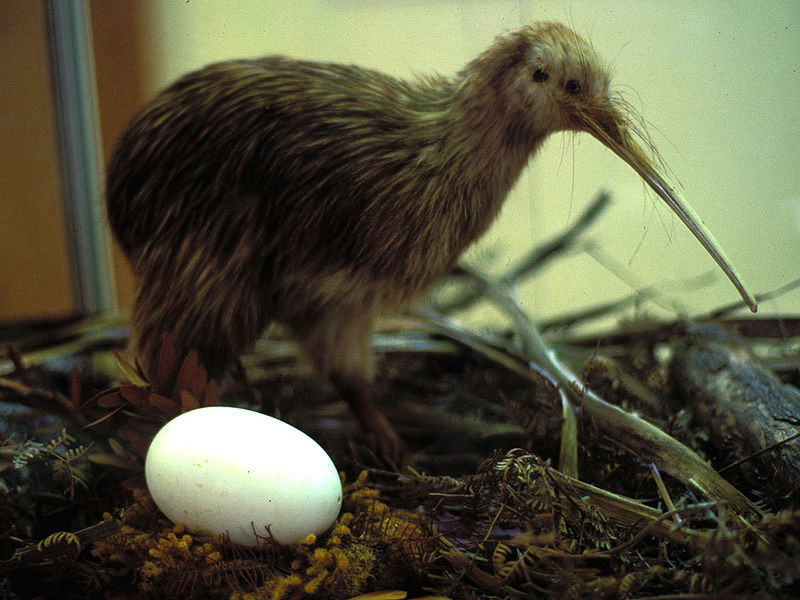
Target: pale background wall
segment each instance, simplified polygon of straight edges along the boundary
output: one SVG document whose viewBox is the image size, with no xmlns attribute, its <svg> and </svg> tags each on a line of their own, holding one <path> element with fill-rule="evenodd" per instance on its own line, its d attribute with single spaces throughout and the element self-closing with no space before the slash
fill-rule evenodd
<svg viewBox="0 0 800 600">
<path fill-rule="evenodd" d="M 66 221 L 62 210 L 57 135 L 52 116 L 53 107 L 48 70 L 48 52 L 45 35 L 44 10 L 39 2 L 0 2 L 0 143 L 0 320 L 65 314 L 74 309 L 67 246 Z"/>
<path fill-rule="evenodd" d="M 717 236 L 756 293 L 776 288 L 800 276 L 800 101 L 800 2 L 672 2 L 625 0 L 613 2 L 569 1 L 416 1 L 230 0 L 223 2 L 147 2 L 145 33 L 150 93 L 189 70 L 220 59 L 280 53 L 303 58 L 357 63 L 404 77 L 428 71 L 453 74 L 504 29 L 543 19 L 566 21 L 588 38 L 613 66 L 617 84 L 651 124 L 651 132 L 660 151 L 684 187 L 685 194 Z M 486 260 L 490 253 L 500 267 L 572 222 L 600 187 L 612 190 L 616 202 L 593 232 L 605 252 L 645 285 L 665 283 L 665 291 L 677 291 L 673 281 L 714 270 L 716 283 L 699 291 L 676 293 L 675 300 L 689 313 L 701 312 L 736 299 L 738 295 L 691 235 L 657 198 L 648 193 L 630 169 L 588 135 L 554 135 L 519 182 L 495 227 L 468 255 L 473 260 Z M 583 255 L 556 263 L 556 267 L 523 287 L 521 296 L 539 318 L 629 294 L 630 288 L 589 257 Z M 763 312 L 800 312 L 799 292 L 762 304 Z"/>
</svg>

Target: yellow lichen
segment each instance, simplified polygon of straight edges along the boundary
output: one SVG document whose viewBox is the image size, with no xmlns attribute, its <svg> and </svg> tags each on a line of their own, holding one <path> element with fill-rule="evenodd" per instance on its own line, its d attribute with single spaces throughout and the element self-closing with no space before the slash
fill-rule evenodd
<svg viewBox="0 0 800 600">
<path fill-rule="evenodd" d="M 310 546 L 316 543 L 317 538 L 315 534 L 310 533 L 296 543 L 306 546 Z"/>
<path fill-rule="evenodd" d="M 151 561 L 146 561 L 142 566 L 141 571 L 142 576 L 147 579 L 159 576 L 164 570 Z"/>
<path fill-rule="evenodd" d="M 380 500 L 379 491 L 364 486 L 365 473 L 354 482 L 345 486 L 345 508 L 329 532 L 319 535 L 310 534 L 288 547 L 280 547 L 268 541 L 253 549 L 241 547 L 220 536 L 202 536 L 189 534 L 183 525 L 174 525 L 165 520 L 147 493 L 140 491 L 135 494 L 133 504 L 123 512 L 120 532 L 96 544 L 92 554 L 101 562 L 112 561 L 134 568 L 141 593 L 163 597 L 199 597 L 186 591 L 203 589 L 204 598 L 229 598 L 233 600 L 297 600 L 301 598 L 331 599 L 352 597 L 369 591 L 370 586 L 383 586 L 409 574 L 423 562 L 431 536 L 416 513 L 391 508 Z"/>
<path fill-rule="evenodd" d="M 318 573 L 310 580 L 305 584 L 304 589 L 305 593 L 310 595 L 314 595 L 317 591 L 321 583 L 328 577 L 329 573 L 328 569 L 323 569 Z"/>
<path fill-rule="evenodd" d="M 288 593 L 303 584 L 302 578 L 299 575 L 293 574 L 291 575 L 283 576 L 278 578 L 275 588 L 270 596 L 270 600 L 282 600 L 287 597 Z M 255 596 L 258 598 L 262 598 L 262 596 Z"/>
</svg>

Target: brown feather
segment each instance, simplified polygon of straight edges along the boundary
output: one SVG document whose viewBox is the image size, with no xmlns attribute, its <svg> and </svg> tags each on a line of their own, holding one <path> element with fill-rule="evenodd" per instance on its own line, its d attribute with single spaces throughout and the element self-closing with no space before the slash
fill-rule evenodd
<svg viewBox="0 0 800 600">
<path fill-rule="evenodd" d="M 370 340 L 375 318 L 414 299 L 452 266 L 462 251 L 488 228 L 527 162 L 549 133 L 572 126 L 558 99 L 532 78 L 538 66 L 584 74 L 591 67 L 595 94 L 607 92 L 607 75 L 586 43 L 564 26 L 540 23 L 504 34 L 454 78 L 434 77 L 407 82 L 364 68 L 272 57 L 217 63 L 182 77 L 141 110 L 121 138 L 109 168 L 107 192 L 109 220 L 118 240 L 132 261 L 140 283 L 133 316 L 133 348 L 152 376 L 164 331 L 173 332 L 177 357 L 195 348 L 211 376 L 218 376 L 252 343 L 271 320 L 286 323 L 321 371 L 358 396 L 372 375 Z"/>
</svg>

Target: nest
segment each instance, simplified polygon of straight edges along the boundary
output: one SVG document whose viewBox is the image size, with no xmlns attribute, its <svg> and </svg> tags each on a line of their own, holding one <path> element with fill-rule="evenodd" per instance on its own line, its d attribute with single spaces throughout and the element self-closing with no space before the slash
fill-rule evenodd
<svg viewBox="0 0 800 600">
<path fill-rule="evenodd" d="M 571 335 L 570 325 L 619 306 L 570 317 L 568 322 L 534 325 L 513 297 L 513 285 L 575 242 L 608 199 L 602 196 L 568 233 L 532 253 L 501 280 L 460 268 L 446 297 L 434 296 L 411 317 L 386 323 L 374 342 L 380 357 L 376 388 L 382 408 L 410 449 L 409 464 L 395 465 L 375 453 L 334 390 L 318 381 L 298 362 L 294 346 L 275 332 L 242 361 L 247 378 L 220 388 L 193 355 L 177 357 L 166 335 L 155 381 L 146 380 L 136 365 L 115 354 L 124 346 L 125 328 L 109 317 L 7 327 L 0 331 L 9 349 L 0 384 L 0 479 L 0 598 L 228 598 L 235 600 L 310 598 L 453 598 L 791 598 L 800 596 L 800 516 L 797 487 L 800 465 L 799 319 L 732 319 L 726 308 L 691 323 L 628 322 L 604 337 Z M 312 436 L 327 450 L 342 473 L 345 495 L 342 513 L 330 531 L 284 547 L 265 537 L 247 549 L 222 536 L 196 536 L 165 520 L 149 497 L 141 473 L 148 442 L 163 423 L 184 411 L 215 404 L 236 404 L 278 416 Z M 454 311 L 488 299 L 508 314 L 514 326 L 495 335 L 466 328 L 450 318 Z"/>
</svg>

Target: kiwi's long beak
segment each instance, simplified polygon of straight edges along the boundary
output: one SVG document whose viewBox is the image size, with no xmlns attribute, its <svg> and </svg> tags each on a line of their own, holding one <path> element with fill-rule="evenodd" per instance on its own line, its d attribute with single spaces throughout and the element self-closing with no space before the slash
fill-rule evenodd
<svg viewBox="0 0 800 600">
<path fill-rule="evenodd" d="M 757 312 L 757 303 L 726 254 L 709 229 L 705 226 L 696 212 L 688 203 L 651 158 L 642 149 L 629 133 L 626 119 L 613 105 L 589 111 L 581 111 L 576 117 L 581 127 L 614 152 L 636 171 L 654 191 L 677 215 L 695 236 L 724 272 L 739 292 L 745 303 L 752 312 Z"/>
</svg>

